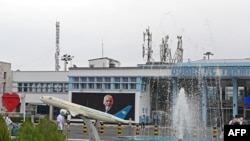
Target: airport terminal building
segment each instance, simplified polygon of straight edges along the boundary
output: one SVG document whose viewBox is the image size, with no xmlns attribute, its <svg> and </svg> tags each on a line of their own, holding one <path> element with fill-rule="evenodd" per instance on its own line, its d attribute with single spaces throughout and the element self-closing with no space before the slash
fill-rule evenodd
<svg viewBox="0 0 250 141">
<path fill-rule="evenodd" d="M 128 105 L 133 107 L 127 117 L 132 119 L 139 123 L 143 115 L 145 115 L 147 123 L 151 123 L 161 125 L 167 125 L 171 124 L 171 119 L 175 102 L 180 88 L 184 88 L 188 97 L 193 98 L 196 105 L 194 108 L 200 111 L 199 118 L 208 125 L 211 125 L 211 119 L 215 117 L 219 117 L 221 122 L 225 123 L 235 115 L 240 115 L 248 119 L 250 118 L 250 59 L 236 59 L 230 60 L 226 59 L 216 60 L 202 60 L 171 64 L 161 64 L 157 63 L 143 64 L 139 64 L 134 67 L 120 67 L 120 61 L 105 57 L 89 60 L 89 67 L 72 67 L 67 71 L 12 71 L 12 92 L 18 93 L 21 98 L 21 103 L 15 111 L 28 114 L 47 114 L 51 113 L 55 117 L 59 109 L 49 107 L 41 102 L 39 98 L 44 95 L 48 95 L 53 96 L 76 103 L 100 110 L 103 110 L 103 97 L 107 94 L 111 94 L 114 98 L 114 106 L 117 111 Z M 78 120 L 73 117 L 72 120 Z"/>
</svg>

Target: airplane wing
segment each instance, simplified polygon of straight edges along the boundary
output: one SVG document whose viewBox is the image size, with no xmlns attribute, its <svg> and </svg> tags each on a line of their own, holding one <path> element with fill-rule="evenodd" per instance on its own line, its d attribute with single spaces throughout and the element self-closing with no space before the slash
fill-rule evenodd
<svg viewBox="0 0 250 141">
<path fill-rule="evenodd" d="M 70 109 L 71 110 L 68 110 L 70 114 L 74 117 L 78 115 L 79 115 L 79 113 L 75 111 Z"/>
</svg>

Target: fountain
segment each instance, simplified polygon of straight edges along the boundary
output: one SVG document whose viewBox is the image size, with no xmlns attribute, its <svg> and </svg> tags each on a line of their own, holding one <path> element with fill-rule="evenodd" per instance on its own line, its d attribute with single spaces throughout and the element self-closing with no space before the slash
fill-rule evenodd
<svg viewBox="0 0 250 141">
<path fill-rule="evenodd" d="M 116 137 L 112 140 L 115 141 L 133 141 L 137 140 L 146 141 L 223 141 L 223 139 L 217 138 L 212 137 L 211 133 L 208 133 L 209 129 L 207 129 L 201 121 L 199 108 L 199 104 L 197 104 L 197 97 L 193 96 L 188 96 L 185 92 L 184 88 L 181 88 L 174 102 L 175 103 L 173 108 L 172 127 L 168 128 L 172 129 L 172 133 L 168 133 L 167 135 L 150 136 L 126 136 Z"/>
<path fill-rule="evenodd" d="M 196 113 L 189 108 L 190 107 L 191 107 L 188 103 L 187 98 L 185 94 L 184 88 L 181 88 L 176 100 L 176 103 L 173 112 L 173 127 L 176 128 L 176 136 L 178 139 L 179 140 L 183 140 L 184 134 L 187 129 L 188 136 L 189 135 L 191 135 L 192 129 L 197 125 L 197 121 L 193 120 L 196 119 L 193 117 Z M 193 107 L 195 106 L 191 106 Z"/>
</svg>

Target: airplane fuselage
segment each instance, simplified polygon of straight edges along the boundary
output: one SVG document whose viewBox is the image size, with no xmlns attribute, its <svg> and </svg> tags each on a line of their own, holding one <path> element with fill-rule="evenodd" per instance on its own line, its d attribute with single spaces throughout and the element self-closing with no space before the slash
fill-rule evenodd
<svg viewBox="0 0 250 141">
<path fill-rule="evenodd" d="M 65 109 L 70 112 L 70 113 L 73 117 L 78 116 L 83 116 L 86 118 L 94 119 L 106 122 L 115 123 L 131 123 L 132 121 L 122 119 L 115 116 L 98 110 L 84 106 L 73 103 L 57 98 L 50 96 L 42 96 L 40 99 L 43 103 L 54 106 L 60 108 Z"/>
</svg>

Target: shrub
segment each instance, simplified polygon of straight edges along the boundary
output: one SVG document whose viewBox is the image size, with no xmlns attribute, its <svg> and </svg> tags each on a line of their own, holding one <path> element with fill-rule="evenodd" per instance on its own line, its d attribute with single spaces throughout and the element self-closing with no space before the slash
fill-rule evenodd
<svg viewBox="0 0 250 141">
<path fill-rule="evenodd" d="M 11 141 L 10 133 L 8 129 L 7 125 L 2 115 L 0 115 L 0 141 Z"/>
<path fill-rule="evenodd" d="M 20 127 L 19 132 L 17 134 L 17 138 L 14 139 L 14 141 L 45 141 L 44 138 L 43 134 L 39 133 L 39 130 L 35 127 L 31 121 L 25 121 Z"/>
<path fill-rule="evenodd" d="M 38 125 L 34 125 L 31 121 L 25 121 L 20 127 L 20 129 L 17 135 L 18 137 L 12 141 L 65 141 L 66 139 L 65 135 L 61 132 L 58 129 L 56 124 L 48 119 L 48 117 L 44 117 Z"/>
<path fill-rule="evenodd" d="M 65 137 L 64 133 L 59 130 L 58 129 L 57 124 L 51 121 L 50 121 L 48 117 L 46 117 L 42 119 L 40 123 L 37 127 L 40 133 L 42 133 L 44 136 L 46 141 L 65 141 L 66 139 L 66 135 Z"/>
</svg>

